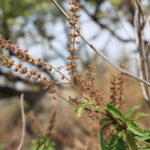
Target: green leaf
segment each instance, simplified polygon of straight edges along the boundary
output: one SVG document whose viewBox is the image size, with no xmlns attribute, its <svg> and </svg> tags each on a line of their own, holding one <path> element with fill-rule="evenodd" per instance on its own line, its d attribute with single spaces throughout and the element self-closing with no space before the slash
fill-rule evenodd
<svg viewBox="0 0 150 150">
<path fill-rule="evenodd" d="M 0 150 L 4 150 L 4 148 L 2 144 L 0 144 Z"/>
<path fill-rule="evenodd" d="M 130 131 L 127 130 L 126 135 L 127 142 L 131 148 L 133 150 L 137 150 L 136 140 L 134 134 Z"/>
<path fill-rule="evenodd" d="M 142 112 L 139 112 L 135 114 L 132 118 L 134 120 L 136 120 L 140 118 L 140 117 L 144 117 L 149 115 L 150 114 L 146 114 Z"/>
<path fill-rule="evenodd" d="M 109 146 L 109 150 L 126 150 L 126 145 L 122 138 L 117 135 L 114 135 L 111 140 Z"/>
<path fill-rule="evenodd" d="M 118 133 L 122 131 L 123 130 L 124 130 L 121 125 L 117 124 L 113 124 L 115 128 Z"/>
<path fill-rule="evenodd" d="M 144 136 L 137 136 L 135 137 L 138 141 L 142 142 L 140 141 L 146 141 L 147 142 L 150 141 L 150 130 L 144 130 Z M 149 142 L 149 143 L 150 143 L 150 142 Z"/>
<path fill-rule="evenodd" d="M 89 100 L 91 101 L 88 101 L 84 104 L 87 105 L 91 105 L 95 103 L 95 101 L 93 100 Z"/>
<path fill-rule="evenodd" d="M 135 106 L 131 108 L 130 108 L 128 112 L 126 113 L 125 117 L 127 118 L 131 116 L 134 112 L 140 108 L 140 106 Z"/>
<path fill-rule="evenodd" d="M 110 114 L 112 114 L 113 117 L 122 121 L 125 121 L 125 119 L 121 112 L 112 104 L 107 104 L 105 108 Z"/>
<path fill-rule="evenodd" d="M 76 107 L 75 112 L 76 112 L 78 117 L 81 117 L 83 114 L 84 109 L 87 105 L 91 105 L 95 103 L 95 101 L 93 100 L 89 101 L 88 101 L 83 104 L 80 105 Z"/>
<path fill-rule="evenodd" d="M 143 136 L 135 136 L 136 140 L 140 142 L 146 141 L 144 142 L 146 142 L 150 140 L 150 136 L 145 135 Z"/>
<path fill-rule="evenodd" d="M 147 129 L 143 131 L 145 132 L 143 133 L 150 135 L 150 130 L 149 129 Z"/>
<path fill-rule="evenodd" d="M 138 150 L 150 150 L 150 146 L 143 145 L 139 147 Z"/>
<path fill-rule="evenodd" d="M 100 140 L 101 150 L 110 150 L 108 148 L 108 144 L 106 140 L 104 138 L 104 133 L 105 129 L 109 126 L 107 125 L 106 125 L 102 127 L 100 131 L 100 136 L 99 134 Z"/>
<path fill-rule="evenodd" d="M 95 109 L 96 112 L 99 112 L 100 111 L 100 107 L 98 106 L 96 106 Z"/>
<path fill-rule="evenodd" d="M 75 114 L 76 112 L 78 117 L 82 117 L 84 108 L 85 107 L 84 104 L 80 104 L 82 105 L 77 106 L 75 110 Z"/>
<path fill-rule="evenodd" d="M 100 125 L 101 125 L 105 122 L 111 121 L 112 120 L 108 117 L 105 117 L 100 120 Z"/>
<path fill-rule="evenodd" d="M 135 134 L 135 135 L 144 136 L 144 131 L 134 122 L 130 120 L 129 120 L 126 122 L 127 126 L 128 130 L 129 130 Z"/>
<path fill-rule="evenodd" d="M 109 0 L 112 4 L 117 6 L 121 4 L 122 0 Z"/>
<path fill-rule="evenodd" d="M 32 142 L 32 144 L 29 148 L 29 150 L 55 150 L 56 148 L 55 149 L 56 145 L 54 142 L 52 142 L 50 138 L 46 136 L 41 136 L 43 137 L 40 137 Z"/>
<path fill-rule="evenodd" d="M 75 112 L 76 112 L 78 117 L 81 117 L 83 114 L 84 109 L 87 105 L 91 105 L 95 103 L 95 101 L 93 100 L 89 100 L 91 101 L 88 101 L 76 107 Z"/>
</svg>

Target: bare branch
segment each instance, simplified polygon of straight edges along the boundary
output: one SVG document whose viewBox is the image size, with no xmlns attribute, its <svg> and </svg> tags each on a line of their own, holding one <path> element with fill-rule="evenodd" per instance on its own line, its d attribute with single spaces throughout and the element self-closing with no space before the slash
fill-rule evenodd
<svg viewBox="0 0 150 150">
<path fill-rule="evenodd" d="M 150 87 L 150 82 L 147 81 L 137 76 L 136 76 L 129 72 L 119 67 L 113 63 L 105 56 L 91 44 L 80 32 L 76 30 L 76 31 L 80 36 L 85 43 L 92 49 L 101 57 L 114 68 L 120 72 L 121 73 L 134 79 L 135 80 L 136 80 L 143 83 L 144 84 Z M 59 4 L 54 0 L 51 0 L 62 13 L 69 22 L 69 17 Z"/>
<path fill-rule="evenodd" d="M 124 39 L 117 34 L 115 33 L 116 32 L 111 29 L 106 25 L 100 22 L 96 16 L 94 15 L 96 14 L 92 15 L 87 11 L 83 5 L 82 6 L 83 9 L 91 19 L 98 24 L 99 27 L 104 29 L 110 32 L 111 34 L 112 35 L 117 39 L 121 41 L 122 42 L 134 42 L 134 40 L 132 39 Z"/>
<path fill-rule="evenodd" d="M 29 84 L 33 86 L 34 85 L 40 87 L 40 84 L 37 82 L 30 81 L 26 79 L 22 78 L 18 76 L 15 76 L 13 73 L 9 72 L 2 72 L 1 68 L 0 71 L 0 76 L 3 76 L 9 80 L 11 80 L 13 82 L 18 82 L 18 81 L 22 82 L 26 84 Z"/>
<path fill-rule="evenodd" d="M 21 94 L 20 105 L 21 109 L 22 123 L 22 129 L 21 140 L 19 145 L 17 149 L 17 150 L 21 150 L 22 148 L 25 136 L 25 125 L 26 123 L 25 118 L 24 105 L 24 94 Z"/>
<path fill-rule="evenodd" d="M 146 25 L 146 22 L 145 22 L 143 13 L 139 2 L 138 1 L 134 1 L 136 2 L 135 5 L 135 9 L 134 24 L 136 36 L 136 42 L 138 50 L 138 61 L 139 71 L 140 77 L 141 77 L 146 80 L 149 81 L 149 74 L 148 70 L 149 66 L 148 64 L 149 62 L 147 57 L 146 56 L 146 46 L 144 42 L 144 29 Z M 150 102 L 150 89 L 142 83 L 141 82 L 141 87 L 143 95 L 146 100 Z"/>
</svg>

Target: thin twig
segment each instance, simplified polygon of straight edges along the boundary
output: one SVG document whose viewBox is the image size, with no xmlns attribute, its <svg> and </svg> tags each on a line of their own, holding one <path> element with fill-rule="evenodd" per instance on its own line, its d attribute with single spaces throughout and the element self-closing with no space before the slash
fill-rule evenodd
<svg viewBox="0 0 150 150">
<path fill-rule="evenodd" d="M 85 5 L 81 5 L 81 6 L 83 9 L 91 19 L 95 22 L 96 22 L 99 27 L 104 29 L 108 31 L 109 33 L 110 31 L 110 34 L 114 36 L 114 37 L 122 42 L 134 42 L 134 40 L 132 38 L 128 39 L 124 39 L 117 34 L 116 33 L 115 31 L 114 31 L 106 25 L 100 22 L 96 16 L 95 18 L 95 14 L 93 15 L 91 15 L 88 11 L 84 6 Z"/>
<path fill-rule="evenodd" d="M 149 67 L 148 63 L 149 63 L 147 58 L 146 56 L 146 52 L 145 48 L 146 49 L 144 41 L 144 32 L 145 22 L 143 13 L 139 2 L 136 0 L 135 7 L 134 25 L 135 29 L 136 37 L 136 42 L 138 50 L 138 61 L 139 71 L 140 77 L 141 77 L 146 80 L 149 81 L 149 74 L 148 69 L 149 71 L 148 67 Z M 145 86 L 142 82 L 141 85 L 141 89 L 144 97 L 149 103 L 150 101 L 150 92 L 147 86 Z"/>
<path fill-rule="evenodd" d="M 24 140 L 25 136 L 25 123 L 26 125 L 25 118 L 24 105 L 24 94 L 21 94 L 20 105 L 21 109 L 22 123 L 22 129 L 21 140 L 19 145 L 17 149 L 17 150 L 21 150 Z"/>
<path fill-rule="evenodd" d="M 114 68 L 120 72 L 121 73 L 134 79 L 135 80 L 136 80 L 143 83 L 144 84 L 150 87 L 150 82 L 147 81 L 137 76 L 136 76 L 129 72 L 121 68 L 113 63 L 105 56 L 97 49 L 82 35 L 79 31 L 75 29 L 76 31 L 80 36 L 85 43 L 92 49 L 101 57 Z M 51 0 L 55 5 L 62 13 L 69 22 L 69 17 L 59 4 L 54 0 Z M 72 25 L 71 22 L 70 24 Z"/>
</svg>

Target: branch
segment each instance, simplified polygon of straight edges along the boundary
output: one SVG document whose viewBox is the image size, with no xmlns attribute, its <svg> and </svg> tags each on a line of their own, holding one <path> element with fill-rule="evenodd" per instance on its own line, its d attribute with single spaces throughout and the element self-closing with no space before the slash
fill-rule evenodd
<svg viewBox="0 0 150 150">
<path fill-rule="evenodd" d="M 44 73 L 45 72 L 50 78 L 50 79 L 54 79 L 54 78 L 49 72 L 49 71 L 44 68 L 42 69 Z M 34 63 L 29 63 L 31 64 L 35 67 L 39 68 L 38 69 L 42 68 L 42 65 L 40 64 L 35 65 Z M 13 52 L 8 52 L 13 56 L 14 56 L 18 58 Z"/>
<path fill-rule="evenodd" d="M 116 32 L 111 29 L 106 25 L 100 22 L 98 19 L 95 15 L 91 15 L 85 8 L 86 7 L 82 6 L 83 9 L 92 20 L 99 25 L 99 27 L 103 28 L 103 29 L 107 30 L 116 38 L 122 42 L 134 42 L 134 40 L 132 39 L 124 39 L 115 33 Z"/>
<path fill-rule="evenodd" d="M 136 80 L 143 83 L 144 84 L 150 87 L 150 82 L 147 81 L 137 76 L 136 76 L 129 72 L 121 68 L 114 64 L 105 56 L 90 43 L 77 29 L 76 31 L 80 36 L 85 43 L 93 50 L 101 57 L 109 64 L 114 68 L 120 72 L 121 73 L 134 79 L 135 80 Z M 62 13 L 68 21 L 70 20 L 69 17 L 59 4 L 54 0 L 51 0 L 55 5 Z"/>
<path fill-rule="evenodd" d="M 18 82 L 18 81 L 22 82 L 26 84 L 34 85 L 40 87 L 40 84 L 38 82 L 30 81 L 26 79 L 22 78 L 18 76 L 16 76 L 10 72 L 2 72 L 2 70 L 0 70 L 0 76 L 3 76 L 9 80 L 13 82 Z"/>
<path fill-rule="evenodd" d="M 21 94 L 20 105 L 21 109 L 22 123 L 22 129 L 21 140 L 19 145 L 17 149 L 17 150 L 21 150 L 22 148 L 25 136 L 25 123 L 26 125 L 25 118 L 24 105 L 24 94 Z"/>
<path fill-rule="evenodd" d="M 138 58 L 138 63 L 140 76 L 144 79 L 148 81 L 149 79 L 149 64 L 148 66 L 149 62 L 148 59 L 146 55 L 146 44 L 144 42 L 144 30 L 146 23 L 144 19 L 144 16 L 139 2 L 137 1 L 135 1 L 135 9 L 134 24 L 136 35 L 136 42 L 138 50 L 139 57 Z M 141 83 L 141 88 L 143 95 L 146 100 L 150 102 L 150 89 Z"/>
</svg>

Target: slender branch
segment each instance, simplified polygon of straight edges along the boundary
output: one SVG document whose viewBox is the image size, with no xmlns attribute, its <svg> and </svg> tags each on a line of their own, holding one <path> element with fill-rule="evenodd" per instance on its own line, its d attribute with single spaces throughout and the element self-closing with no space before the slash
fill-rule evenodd
<svg viewBox="0 0 150 150">
<path fill-rule="evenodd" d="M 114 68 L 120 72 L 121 73 L 134 79 L 135 80 L 136 80 L 143 83 L 144 84 L 150 87 L 150 82 L 147 81 L 137 76 L 136 76 L 129 72 L 121 68 L 113 63 L 105 56 L 97 49 L 81 34 L 77 29 L 76 31 L 80 36 L 85 43 L 92 49 L 101 57 Z M 69 22 L 69 17 L 59 4 L 54 0 L 51 0 L 55 5 L 62 13 Z"/>
<path fill-rule="evenodd" d="M 146 56 L 146 44 L 144 42 L 144 33 L 145 23 L 147 22 L 145 22 L 143 13 L 139 2 L 138 1 L 134 1 L 136 2 L 135 5 L 135 9 L 134 24 L 136 35 L 136 42 L 138 50 L 138 57 L 139 55 L 138 59 L 139 71 L 141 77 L 146 80 L 149 81 L 149 74 L 148 70 L 149 64 L 148 66 L 149 61 L 148 63 L 148 58 Z M 141 83 L 141 87 L 143 95 L 146 100 L 150 102 L 150 88 L 149 90 L 147 86 L 146 86 L 142 84 L 144 83 Z"/>
<path fill-rule="evenodd" d="M 40 84 L 38 82 L 30 81 L 26 79 L 22 78 L 18 76 L 16 76 L 12 73 L 10 72 L 2 72 L 2 70 L 0 70 L 0 76 L 3 76 L 9 80 L 11 80 L 13 82 L 18 82 L 19 81 L 24 83 L 27 84 L 38 86 L 40 86 Z"/>
<path fill-rule="evenodd" d="M 21 109 L 22 123 L 22 129 L 21 140 L 19 145 L 17 149 L 17 150 L 21 150 L 22 148 L 25 136 L 25 123 L 26 125 L 25 118 L 24 105 L 24 94 L 21 94 L 20 105 Z"/>
<path fill-rule="evenodd" d="M 97 24 L 99 27 L 104 29 L 110 32 L 110 34 L 114 36 L 114 37 L 122 42 L 134 42 L 134 40 L 132 39 L 124 39 L 117 34 L 116 33 L 115 31 L 114 31 L 106 25 L 100 22 L 96 16 L 94 15 L 96 14 L 92 15 L 90 14 L 86 8 L 82 5 L 81 6 L 83 9 L 92 20 L 96 23 L 97 23 Z"/>
</svg>

